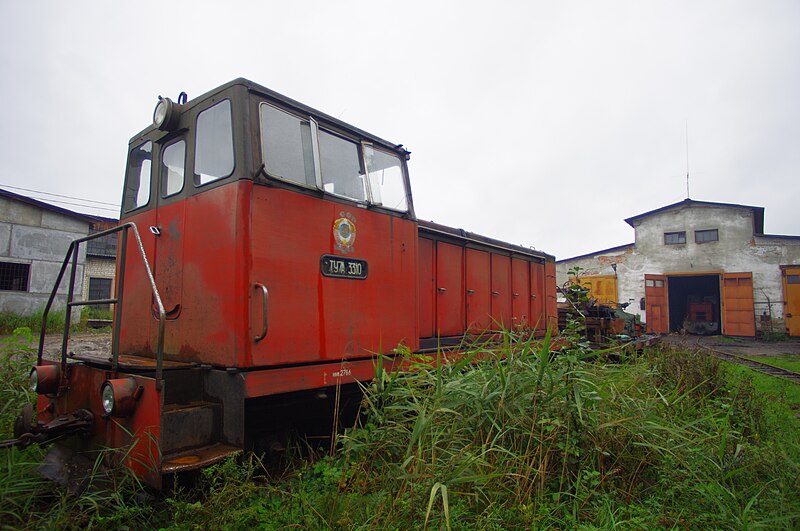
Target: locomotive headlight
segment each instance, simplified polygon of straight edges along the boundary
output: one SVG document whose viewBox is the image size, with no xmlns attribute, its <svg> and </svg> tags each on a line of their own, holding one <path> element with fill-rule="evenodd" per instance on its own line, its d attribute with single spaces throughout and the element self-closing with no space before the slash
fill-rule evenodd
<svg viewBox="0 0 800 531">
<path fill-rule="evenodd" d="M 106 382 L 102 387 L 101 396 L 102 406 L 105 413 L 110 415 L 114 410 L 114 395 L 113 388 L 110 384 Z"/>
<path fill-rule="evenodd" d="M 143 387 L 138 385 L 136 381 L 133 377 L 106 380 L 101 387 L 101 401 L 104 412 L 108 415 L 112 415 L 116 417 L 126 417 L 133 413 L 137 402 L 143 391 Z"/>
<path fill-rule="evenodd" d="M 29 388 L 33 391 L 39 394 L 53 394 L 58 392 L 59 387 L 61 380 L 61 367 L 57 364 L 51 365 L 42 365 L 33 367 L 29 375 Z"/>
<path fill-rule="evenodd" d="M 37 392 L 38 386 L 38 373 L 35 368 L 33 368 L 30 373 L 29 378 L 29 387 L 32 392 Z"/>
<path fill-rule="evenodd" d="M 168 131 L 174 129 L 177 124 L 180 113 L 178 106 L 173 101 L 168 98 L 159 97 L 159 101 L 155 108 L 153 116 L 153 123 L 159 130 Z"/>
</svg>

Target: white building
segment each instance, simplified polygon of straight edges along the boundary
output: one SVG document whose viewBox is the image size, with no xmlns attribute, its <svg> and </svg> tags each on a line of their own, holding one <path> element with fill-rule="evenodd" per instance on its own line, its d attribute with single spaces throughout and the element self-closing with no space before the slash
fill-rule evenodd
<svg viewBox="0 0 800 531">
<path fill-rule="evenodd" d="M 589 283 L 594 294 L 611 302 L 630 303 L 627 312 L 638 313 L 647 324 L 648 331 L 664 333 L 684 329 L 691 333 L 720 333 L 739 336 L 754 336 L 757 330 L 788 333 L 800 337 L 800 237 L 763 234 L 764 208 L 687 199 L 625 220 L 635 230 L 635 242 L 629 244 L 557 261 L 557 280 L 560 286 L 568 281 L 568 270 L 581 267 L 581 280 Z"/>
</svg>

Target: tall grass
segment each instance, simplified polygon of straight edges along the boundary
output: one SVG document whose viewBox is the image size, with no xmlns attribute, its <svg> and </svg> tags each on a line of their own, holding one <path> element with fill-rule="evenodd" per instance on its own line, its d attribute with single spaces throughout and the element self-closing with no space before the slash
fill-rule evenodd
<svg viewBox="0 0 800 531">
<path fill-rule="evenodd" d="M 204 469 L 193 487 L 177 487 L 149 501 L 141 501 L 142 487 L 122 480 L 112 491 L 99 489 L 72 498 L 56 487 L 39 484 L 27 471 L 35 455 L 10 457 L 0 484 L 0 518 L 19 528 L 28 525 L 18 515 L 26 515 L 39 527 L 112 527 L 314 529 L 498 529 L 648 528 L 779 529 L 800 527 L 800 426 L 774 411 L 783 404 L 765 399 L 759 379 L 731 375 L 718 361 L 698 354 L 657 348 L 607 364 L 603 353 L 590 353 L 575 341 L 554 355 L 548 338 L 541 342 L 508 332 L 499 348 L 474 350 L 449 363 L 441 353 L 424 358 L 406 353 L 406 370 L 391 373 L 376 369 L 376 379 L 366 386 L 360 424 L 339 435 L 336 454 L 298 461 L 277 475 L 252 455 Z"/>
<path fill-rule="evenodd" d="M 385 493 L 378 518 L 391 521 L 425 522 L 434 527 L 569 527 L 601 521 L 651 526 L 682 526 L 686 524 L 715 527 L 800 523 L 800 500 L 794 486 L 798 478 L 798 465 L 764 442 L 769 436 L 763 413 L 764 406 L 748 381 L 728 390 L 719 363 L 710 358 L 662 350 L 620 366 L 584 362 L 587 353 L 577 346 L 552 357 L 547 346 L 510 336 L 501 352 L 482 353 L 479 364 L 412 364 L 410 372 L 389 374 L 373 384 L 366 395 L 367 423 L 342 438 L 346 460 L 345 475 L 370 493 Z"/>
<path fill-rule="evenodd" d="M 0 312 L 0 335 L 5 335 L 12 334 L 14 330 L 26 328 L 35 333 L 40 333 L 43 316 L 43 309 L 32 314 L 26 315 L 17 314 L 12 312 Z M 63 333 L 66 314 L 64 309 L 59 311 L 52 311 L 48 314 L 47 325 L 47 331 L 50 333 Z"/>
</svg>

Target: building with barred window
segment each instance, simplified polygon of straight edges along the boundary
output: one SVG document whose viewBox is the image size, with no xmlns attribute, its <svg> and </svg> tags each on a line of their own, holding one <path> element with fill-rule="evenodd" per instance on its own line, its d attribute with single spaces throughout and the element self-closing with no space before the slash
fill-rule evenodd
<svg viewBox="0 0 800 531">
<path fill-rule="evenodd" d="M 70 244 L 74 240 L 117 225 L 117 220 L 86 215 L 0 189 L 0 311 L 28 315 L 43 309 L 51 293 Z M 76 300 L 92 298 L 111 298 L 114 284 L 116 245 L 116 234 L 82 244 L 76 269 Z M 67 296 L 70 265 L 55 299 L 55 308 L 64 308 Z"/>
<path fill-rule="evenodd" d="M 634 243 L 557 261 L 557 280 L 560 285 L 569 281 L 569 270 L 579 266 L 581 280 L 598 300 L 628 306 L 626 311 L 639 314 L 646 323 L 648 332 L 663 333 L 682 331 L 695 334 L 721 334 L 735 336 L 755 336 L 757 332 L 774 332 L 800 336 L 800 236 L 772 235 L 764 234 L 764 207 L 686 200 L 625 219 L 634 230 Z"/>
</svg>

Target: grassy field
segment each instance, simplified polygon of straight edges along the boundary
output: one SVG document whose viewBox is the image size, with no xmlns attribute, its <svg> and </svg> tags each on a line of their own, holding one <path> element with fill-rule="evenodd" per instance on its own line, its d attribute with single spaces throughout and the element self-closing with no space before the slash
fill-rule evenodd
<svg viewBox="0 0 800 531">
<path fill-rule="evenodd" d="M 673 529 L 787 529 L 800 527 L 800 423 L 800 386 L 720 363 L 717 359 L 684 352 L 657 348 L 610 363 L 603 355 L 591 357 L 578 343 L 551 357 L 547 345 L 508 335 L 503 347 L 473 363 L 437 364 L 435 358 L 404 373 L 380 373 L 365 391 L 362 424 L 339 435 L 337 454 L 296 457 L 278 471 L 250 455 L 203 470 L 195 483 L 155 495 L 123 473 L 99 474 L 97 484 L 76 497 L 39 478 L 34 470 L 43 453 L 39 448 L 0 451 L 0 525 L 14 528 L 315 529 Z M 30 398 L 22 384 L 31 359 L 13 339 L 3 345 L 2 437 L 8 437 L 11 419 L 23 401 Z"/>
<path fill-rule="evenodd" d="M 753 356 L 747 357 L 751 360 L 800 373 L 800 356 L 795 356 L 787 355 L 785 356 Z"/>
</svg>

